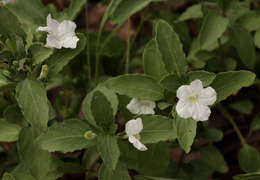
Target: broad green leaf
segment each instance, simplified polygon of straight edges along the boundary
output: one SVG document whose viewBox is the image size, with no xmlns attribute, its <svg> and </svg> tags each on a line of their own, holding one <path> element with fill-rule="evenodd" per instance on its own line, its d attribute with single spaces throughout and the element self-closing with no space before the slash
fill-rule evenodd
<svg viewBox="0 0 260 180">
<path fill-rule="evenodd" d="M 120 145 L 120 153 L 121 151 L 120 161 L 126 164 L 128 168 L 128 169 L 132 169 L 136 170 L 139 174 L 144 174 L 150 176 L 161 176 L 166 172 L 168 165 L 169 167 L 170 160 L 168 147 L 168 143 L 162 142 L 157 143 L 155 144 L 147 145 L 148 149 L 147 151 L 143 152 L 138 150 L 134 148 L 132 144 L 128 142 L 121 142 Z"/>
<path fill-rule="evenodd" d="M 113 78 L 110 79 L 105 82 L 105 85 L 109 88 L 122 95 L 126 95 L 130 97 L 135 98 L 150 100 L 156 101 L 157 100 L 163 99 L 164 95 L 163 92 L 163 88 L 152 78 L 150 76 L 134 74 L 130 74 L 132 75 L 123 75 Z"/>
<path fill-rule="evenodd" d="M 173 93 L 176 94 L 177 89 L 183 84 L 182 80 L 174 74 L 172 74 L 165 76 L 160 82 L 160 83 L 164 88 Z"/>
<path fill-rule="evenodd" d="M 157 41 L 153 39 L 147 44 L 144 50 L 143 55 L 144 70 L 145 74 L 149 75 L 152 77 L 153 77 L 158 80 L 161 80 L 163 76 L 167 74 L 166 69 L 165 71 L 165 66 L 163 62 L 161 53 L 158 47 Z"/>
<path fill-rule="evenodd" d="M 227 8 L 226 6 L 226 11 L 225 13 L 228 18 L 229 18 L 230 22 L 234 22 L 249 12 L 250 12 L 250 1 L 246 0 L 247 1 L 231 1 L 229 2 Z"/>
<path fill-rule="evenodd" d="M 49 76 L 55 75 L 56 74 L 62 70 L 64 66 L 65 66 L 82 51 L 85 47 L 86 43 L 86 39 L 84 35 L 82 34 L 77 34 L 78 38 L 80 39 L 77 44 L 77 48 L 73 49 L 68 49 L 62 48 L 64 49 L 56 50 L 46 61 L 47 66 L 48 64 L 49 70 Z"/>
<path fill-rule="evenodd" d="M 226 30 L 227 27 L 229 22 L 227 18 L 221 16 L 216 14 L 208 14 L 205 18 L 202 25 L 200 32 L 199 38 L 200 44 L 201 49 L 204 49 L 213 44 L 221 37 Z"/>
<path fill-rule="evenodd" d="M 176 120 L 177 134 L 177 138 L 180 145 L 183 148 L 186 153 L 189 153 L 191 149 L 191 147 L 195 138 L 196 134 L 197 125 L 197 121 L 196 121 L 192 119 L 184 119 L 177 116 Z"/>
<path fill-rule="evenodd" d="M 204 128 L 199 128 L 198 133 L 198 135 L 199 137 L 204 139 L 207 140 L 215 142 L 221 141 L 222 140 L 224 135 L 222 134 L 224 133 L 216 128 L 202 127 Z"/>
<path fill-rule="evenodd" d="M 142 143 L 156 143 L 162 141 L 173 140 L 177 138 L 177 135 L 176 126 L 173 119 L 170 119 L 166 117 L 158 115 L 142 115 L 141 117 L 143 124 L 143 129 L 140 134 Z"/>
<path fill-rule="evenodd" d="M 203 17 L 202 7 L 201 4 L 196 4 L 192 6 L 191 6 L 185 10 L 186 11 L 182 13 L 178 19 L 178 23 L 180 21 L 185 21 L 190 19 L 194 19 Z"/>
<path fill-rule="evenodd" d="M 110 14 L 110 20 L 112 24 L 120 24 L 127 20 L 132 15 L 139 11 L 145 7 L 150 3 L 153 2 L 157 2 L 161 0 L 126 0 L 122 0 L 119 2 L 114 2 L 114 7 L 111 7 Z"/>
<path fill-rule="evenodd" d="M 171 26 L 165 21 L 161 20 L 160 20 L 156 22 L 155 27 L 155 38 L 157 41 L 159 49 L 162 55 L 166 70 L 170 73 L 174 73 L 175 74 L 179 77 L 186 72 L 187 66 L 186 59 L 185 55 L 183 51 L 182 44 L 178 36 Z"/>
<path fill-rule="evenodd" d="M 117 112 L 119 101 L 118 103 L 118 99 L 115 93 L 112 91 L 104 87 L 100 86 L 94 89 L 94 90 L 87 94 L 87 95 L 83 101 L 82 106 L 82 112 L 83 112 L 86 119 L 91 125 L 97 128 L 98 127 L 91 109 L 91 104 L 93 100 L 93 96 L 95 92 L 102 92 L 103 96 L 104 94 L 107 100 L 108 100 L 111 105 L 113 112 L 113 116 L 115 116 Z"/>
<path fill-rule="evenodd" d="M 18 105 L 14 104 L 16 105 L 13 105 L 7 106 L 5 110 L 4 111 L 3 116 L 5 120 L 9 123 L 13 123 L 18 124 L 23 126 L 25 122 L 23 115 L 21 111 L 21 110 Z"/>
<path fill-rule="evenodd" d="M 113 110 L 111 106 L 111 104 L 104 94 L 103 95 L 101 91 L 95 91 L 92 98 L 91 107 L 91 111 L 93 116 L 95 120 L 97 125 L 102 128 L 105 132 L 109 132 L 111 128 L 114 124 L 114 121 Z"/>
<path fill-rule="evenodd" d="M 33 27 L 38 27 L 34 25 L 45 25 L 46 23 L 46 18 L 48 14 L 48 10 L 44 6 L 40 0 L 17 0 L 16 3 L 10 3 L 7 5 L 6 6 L 13 14 L 17 16 L 20 22 L 24 24 L 29 24 L 35 26 Z"/>
<path fill-rule="evenodd" d="M 238 155 L 238 159 L 240 167 L 246 172 L 255 172 L 260 170 L 260 155 L 258 150 L 252 146 L 245 144 L 240 151 Z"/>
<path fill-rule="evenodd" d="M 18 20 L 8 9 L 4 7 L 0 7 L 0 34 L 8 37 L 13 36 L 16 34 L 22 37 L 26 36 L 25 35 L 22 29 L 21 30 L 21 25 Z"/>
<path fill-rule="evenodd" d="M 237 111 L 244 114 L 251 114 L 252 111 L 254 107 L 254 104 L 248 99 L 241 99 L 243 100 L 236 101 L 230 104 L 229 106 L 236 111 Z"/>
<path fill-rule="evenodd" d="M 29 50 L 31 53 L 34 60 L 33 63 L 35 65 L 42 63 L 42 62 L 52 55 L 53 51 L 53 49 L 44 47 L 42 44 L 33 44 L 30 48 Z"/>
<path fill-rule="evenodd" d="M 21 127 L 15 124 L 6 122 L 5 120 L 0 120 L 0 142 L 13 142 L 18 140 L 19 132 L 20 134 Z"/>
<path fill-rule="evenodd" d="M 249 12 L 245 14 L 237 20 L 237 23 L 241 25 L 246 29 L 249 31 L 254 31 L 259 29 L 260 27 L 259 20 L 260 22 L 260 12 L 258 11 L 249 11 Z"/>
<path fill-rule="evenodd" d="M 131 180 L 131 178 L 128 172 L 128 170 L 126 166 L 122 163 L 119 162 L 115 170 L 113 170 L 109 167 L 104 164 L 102 164 L 99 170 L 98 177 L 99 180 Z"/>
<path fill-rule="evenodd" d="M 250 125 L 250 132 L 254 132 L 255 131 L 260 130 L 260 114 L 257 114 L 255 118 L 253 120 Z"/>
<path fill-rule="evenodd" d="M 31 78 L 28 78 L 18 84 L 16 88 L 16 97 L 18 104 L 20 107 L 23 113 L 26 120 L 33 126 L 38 128 L 42 130 L 47 128 L 47 124 L 49 119 L 49 111 L 47 95 L 43 85 L 41 82 L 35 79 Z"/>
<path fill-rule="evenodd" d="M 260 30 L 256 31 L 256 32 L 254 36 L 254 43 L 257 48 L 260 48 Z"/>
<path fill-rule="evenodd" d="M 187 72 L 188 82 L 191 83 L 193 81 L 198 79 L 202 81 L 204 87 L 208 86 L 212 83 L 216 76 L 215 74 L 210 72 L 204 71 L 192 71 L 188 73 Z"/>
<path fill-rule="evenodd" d="M 77 1 L 73 0 L 75 1 L 71 1 L 70 6 L 62 11 L 59 15 L 59 17 L 57 18 L 59 21 L 64 20 L 69 20 L 73 21 L 81 11 L 84 6 L 86 2 L 86 0 L 75 0 Z"/>
<path fill-rule="evenodd" d="M 232 178 L 235 180 L 259 180 L 260 178 L 260 172 L 252 172 L 254 173 L 249 173 L 245 174 L 237 175 Z"/>
<path fill-rule="evenodd" d="M 229 35 L 231 39 L 232 44 L 237 50 L 237 52 L 239 56 L 244 64 L 246 66 L 251 69 L 253 69 L 256 61 L 256 54 L 255 50 L 254 41 L 250 33 L 240 25 L 232 25 L 229 30 Z"/>
<path fill-rule="evenodd" d="M 21 162 L 13 172 L 14 173 L 24 173 L 32 175 L 35 179 L 40 180 L 51 180 L 58 179 L 63 174 L 58 170 L 58 166 L 56 161 L 49 152 L 41 149 L 35 141 L 39 134 L 38 130 L 33 127 L 29 127 L 31 128 L 25 128 L 21 131 L 17 145 L 18 152 Z"/>
<path fill-rule="evenodd" d="M 118 148 L 117 139 L 114 137 L 109 135 L 105 135 L 103 136 L 99 136 L 98 139 L 98 149 L 100 153 L 102 160 L 103 158 L 104 164 L 104 165 L 112 169 L 113 170 L 115 170 L 119 159 L 120 153 L 119 146 Z"/>
<path fill-rule="evenodd" d="M 217 102 L 219 102 L 225 99 L 233 93 L 239 90 L 243 87 L 247 87 L 254 83 L 255 78 L 255 74 L 249 71 L 246 71 L 242 70 L 240 71 L 232 71 L 220 73 L 218 74 L 211 85 L 211 87 L 215 89 L 217 93 Z"/>
<path fill-rule="evenodd" d="M 37 142 L 42 149 L 47 150 L 50 152 L 60 151 L 64 153 L 71 152 L 89 147 L 95 144 L 95 140 L 88 140 L 84 138 L 84 134 L 88 131 L 92 130 L 91 129 L 84 121 L 75 119 L 69 119 L 71 120 L 66 120 L 62 123 L 57 123 L 52 126 L 48 128 L 47 132 L 41 135 L 37 140 Z"/>
</svg>

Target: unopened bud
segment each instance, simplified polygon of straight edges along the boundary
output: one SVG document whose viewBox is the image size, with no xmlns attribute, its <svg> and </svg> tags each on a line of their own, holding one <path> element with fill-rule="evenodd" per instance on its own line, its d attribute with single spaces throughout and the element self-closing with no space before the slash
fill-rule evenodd
<svg viewBox="0 0 260 180">
<path fill-rule="evenodd" d="M 39 78 L 40 79 L 46 78 L 48 74 L 48 64 L 47 66 L 46 64 L 42 66 L 41 72 Z"/>
<path fill-rule="evenodd" d="M 94 139 L 97 135 L 90 130 L 88 131 L 86 131 L 84 135 L 85 139 L 90 140 Z"/>
<path fill-rule="evenodd" d="M 2 73 L 5 77 L 11 78 L 12 76 L 11 72 L 7 70 L 3 70 Z"/>
</svg>

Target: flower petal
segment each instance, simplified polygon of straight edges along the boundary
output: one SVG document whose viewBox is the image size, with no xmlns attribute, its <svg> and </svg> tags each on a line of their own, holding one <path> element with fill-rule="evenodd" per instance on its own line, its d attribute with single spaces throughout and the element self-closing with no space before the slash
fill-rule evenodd
<svg viewBox="0 0 260 180">
<path fill-rule="evenodd" d="M 176 108 L 176 110 L 179 116 L 186 119 L 187 118 L 188 118 L 192 116 L 192 104 L 186 101 L 179 100 L 177 103 Z"/>
<path fill-rule="evenodd" d="M 47 26 L 49 29 L 48 28 L 49 32 L 50 33 L 58 33 L 59 22 L 54 19 L 52 19 L 51 14 L 48 14 L 47 19 Z"/>
<path fill-rule="evenodd" d="M 183 85 L 179 87 L 176 94 L 179 99 L 181 100 L 185 100 L 192 95 L 192 93 L 191 89 L 189 85 Z"/>
<path fill-rule="evenodd" d="M 69 37 L 63 38 L 63 40 L 61 40 L 61 43 L 64 48 L 70 48 L 75 49 L 77 47 L 77 43 L 79 40 L 80 39 L 76 36 L 73 36 Z"/>
<path fill-rule="evenodd" d="M 139 114 L 140 110 L 140 104 L 139 104 L 137 99 L 135 98 L 134 97 L 126 107 L 132 114 Z"/>
<path fill-rule="evenodd" d="M 202 82 L 199 80 L 195 80 L 191 82 L 190 87 L 193 93 L 195 94 L 199 94 L 200 92 L 203 88 Z"/>
<path fill-rule="evenodd" d="M 131 120 L 127 122 L 125 126 L 126 126 L 125 129 L 126 133 L 128 136 L 129 137 L 133 135 L 138 134 L 142 131 L 143 127 L 142 120 L 141 118 L 137 118 L 136 120 Z"/>
<path fill-rule="evenodd" d="M 154 112 L 153 108 L 145 106 L 142 106 L 140 109 L 139 115 L 140 114 L 155 114 L 155 110 Z"/>
<path fill-rule="evenodd" d="M 192 109 L 192 118 L 197 121 L 204 121 L 208 120 L 209 116 L 210 116 L 211 112 L 210 108 L 207 106 L 202 105 L 198 103 L 194 103 L 192 107 L 193 111 Z"/>
<path fill-rule="evenodd" d="M 75 34 L 76 24 L 74 22 L 66 20 L 65 20 L 59 25 L 58 29 L 59 27 L 59 32 L 61 36 L 74 36 Z"/>
<path fill-rule="evenodd" d="M 146 151 L 147 149 L 148 148 L 137 139 L 134 137 L 132 137 L 131 140 L 131 142 L 129 138 L 129 141 L 134 145 L 135 149 L 136 148 L 141 151 Z"/>
<path fill-rule="evenodd" d="M 198 102 L 203 105 L 210 105 L 214 104 L 217 98 L 217 96 L 216 92 L 213 88 L 209 87 L 208 87 L 204 89 L 200 92 L 200 93 L 199 97 Z"/>
<path fill-rule="evenodd" d="M 61 45 L 60 41 L 57 40 L 54 35 L 50 34 L 48 34 L 47 37 L 47 41 L 45 46 L 50 48 L 54 48 L 61 49 L 62 47 L 62 43 Z"/>
</svg>

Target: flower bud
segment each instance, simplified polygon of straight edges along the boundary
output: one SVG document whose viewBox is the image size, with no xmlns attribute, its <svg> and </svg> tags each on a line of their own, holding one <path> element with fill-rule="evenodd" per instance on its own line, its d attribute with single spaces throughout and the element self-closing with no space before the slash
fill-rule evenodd
<svg viewBox="0 0 260 180">
<path fill-rule="evenodd" d="M 42 66 L 41 72 L 39 78 L 40 79 L 46 78 L 48 74 L 48 64 L 47 66 L 46 64 Z"/>
<path fill-rule="evenodd" d="M 85 139 L 90 140 L 94 139 L 97 135 L 90 130 L 88 131 L 86 131 L 84 135 Z"/>
</svg>

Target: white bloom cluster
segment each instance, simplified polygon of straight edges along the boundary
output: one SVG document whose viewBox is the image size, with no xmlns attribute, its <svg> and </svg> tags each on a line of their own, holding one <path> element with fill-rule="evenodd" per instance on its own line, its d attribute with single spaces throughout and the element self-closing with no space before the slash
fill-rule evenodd
<svg viewBox="0 0 260 180">
<path fill-rule="evenodd" d="M 183 118 L 192 118 L 197 121 L 203 121 L 208 120 L 211 113 L 209 106 L 214 104 L 216 100 L 217 96 L 216 97 L 216 92 L 212 87 L 203 88 L 202 82 L 199 80 L 193 80 L 190 85 L 184 85 L 179 87 L 177 91 L 177 97 L 179 100 L 176 106 L 176 110 L 179 116 Z M 133 144 L 135 148 L 141 151 L 146 151 L 147 147 L 141 143 L 140 131 L 141 132 L 143 128 L 142 118 L 137 118 L 136 120 L 134 119 L 127 122 L 125 129 L 129 142 Z M 154 109 L 156 106 L 155 102 L 146 100 L 140 100 L 133 98 L 130 102 L 126 107 L 131 113 L 139 115 L 142 114 L 155 114 Z"/>
<path fill-rule="evenodd" d="M 46 47 L 55 48 L 61 49 L 62 47 L 67 48 L 75 48 L 77 47 L 77 43 L 79 39 L 76 35 L 75 33 L 76 25 L 75 23 L 71 21 L 65 20 L 60 23 L 54 19 L 53 20 L 50 14 L 47 17 L 47 26 L 45 27 L 40 27 L 36 30 L 39 31 L 43 31 L 48 32 L 47 38 Z"/>
</svg>

